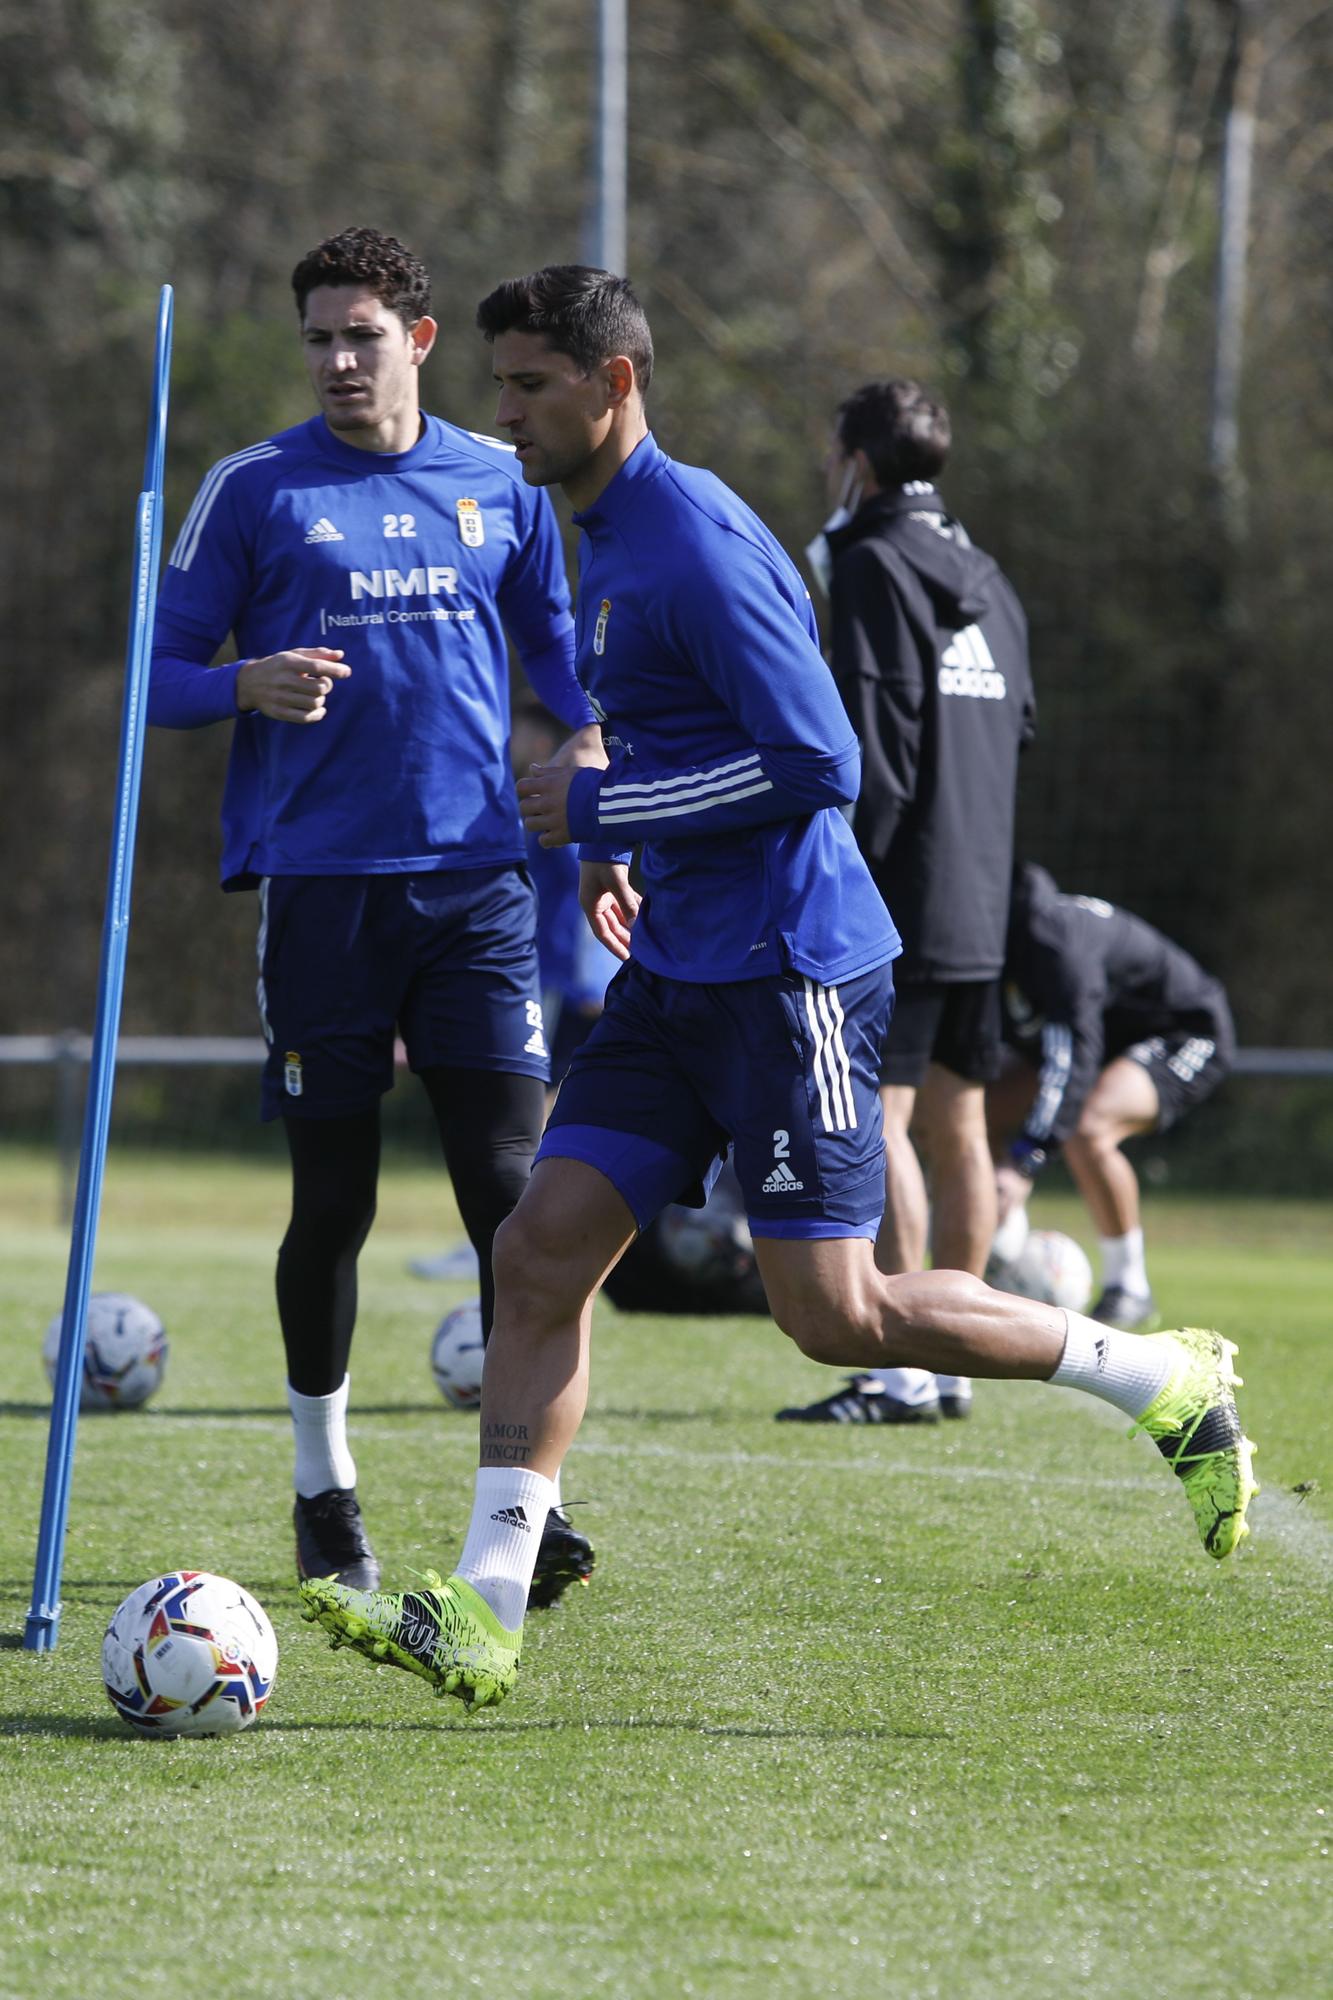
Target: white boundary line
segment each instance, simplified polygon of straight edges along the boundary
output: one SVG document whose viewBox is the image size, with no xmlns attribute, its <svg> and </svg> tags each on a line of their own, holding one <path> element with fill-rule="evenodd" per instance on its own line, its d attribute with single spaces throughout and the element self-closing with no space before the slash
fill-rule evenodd
<svg viewBox="0 0 1333 2000">
<path fill-rule="evenodd" d="M 910 1464 L 884 1457 L 798 1457 L 789 1452 L 697 1449 L 649 1441 L 619 1442 L 581 1435 L 573 1447 L 572 1458 L 650 1459 L 699 1466 L 739 1466 L 781 1470 L 790 1477 L 808 1473 L 842 1473 L 865 1479 L 911 1480 L 956 1485 L 1001 1484 L 1024 1489 L 1083 1490 L 1117 1494 L 1146 1493 L 1144 1472 L 1150 1477 L 1159 1457 L 1147 1441 L 1133 1441 L 1144 1471 L 1121 1478 L 1057 1472 L 1038 1472 L 1009 1465 L 959 1465 L 933 1461 Z M 1269 1549 L 1333 1575 L 1333 1531 L 1292 1493 L 1263 1487 L 1255 1513 L 1256 1532 L 1245 1556 L 1247 1565 L 1261 1560 Z M 204 1413 L 144 1410 L 143 1419 L 158 1423 L 186 1423 L 198 1430 L 261 1432 L 280 1439 L 290 1434 L 284 1418 L 214 1416 Z M 352 1441 L 402 1444 L 401 1427 L 357 1421 L 352 1411 L 349 1430 Z M 457 1420 L 441 1406 L 441 1416 L 447 1424 Z M 419 1414 L 405 1408 L 404 1417 Z"/>
</svg>

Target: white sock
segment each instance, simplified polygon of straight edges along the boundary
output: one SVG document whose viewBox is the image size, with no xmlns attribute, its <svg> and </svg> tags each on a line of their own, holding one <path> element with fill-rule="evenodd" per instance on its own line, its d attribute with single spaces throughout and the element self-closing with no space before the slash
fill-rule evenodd
<svg viewBox="0 0 1333 2000">
<path fill-rule="evenodd" d="M 346 1421 L 351 1376 L 346 1376 L 338 1389 L 327 1396 L 305 1396 L 287 1385 L 287 1397 L 293 1421 L 295 1445 L 294 1483 L 296 1492 L 307 1499 L 334 1488 L 353 1488 L 356 1481 L 356 1467 L 347 1442 Z"/>
<path fill-rule="evenodd" d="M 1150 1288 L 1146 1270 L 1144 1236 L 1141 1228 L 1136 1228 L 1119 1237 L 1099 1239 L 1104 1288 L 1121 1288 L 1135 1297 L 1149 1297 Z"/>
<path fill-rule="evenodd" d="M 935 1375 L 934 1380 L 938 1395 L 970 1396 L 972 1388 L 971 1378 L 955 1375 L 939 1373 Z"/>
<path fill-rule="evenodd" d="M 1025 1204 L 1020 1204 L 1011 1209 L 1005 1219 L 998 1227 L 993 1238 L 990 1256 L 1001 1264 L 1011 1264 L 1017 1261 L 1027 1241 L 1030 1230 L 1030 1218 Z"/>
<path fill-rule="evenodd" d="M 937 1396 L 935 1377 L 931 1372 L 916 1368 L 897 1367 L 868 1371 L 872 1378 L 881 1385 L 885 1392 L 898 1401 L 913 1406 L 933 1402 Z"/>
<path fill-rule="evenodd" d="M 506 1631 L 521 1629 L 543 1529 L 556 1487 L 552 1481 L 533 1471 L 486 1467 L 477 1471 L 473 1513 L 464 1548 L 454 1572 L 470 1583 L 489 1604 Z"/>
<path fill-rule="evenodd" d="M 1142 1415 L 1172 1376 L 1178 1352 L 1159 1340 L 1108 1327 L 1069 1310 L 1065 1314 L 1067 1328 L 1066 1345 L 1059 1365 L 1050 1380 L 1057 1385 L 1075 1387 L 1104 1399 L 1134 1419 Z"/>
</svg>

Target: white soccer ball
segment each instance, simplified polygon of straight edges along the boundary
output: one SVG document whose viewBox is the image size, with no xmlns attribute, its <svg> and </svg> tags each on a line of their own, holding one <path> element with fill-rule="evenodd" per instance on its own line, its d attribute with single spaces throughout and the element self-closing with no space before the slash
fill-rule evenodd
<svg viewBox="0 0 1333 2000">
<path fill-rule="evenodd" d="M 699 1209 L 678 1205 L 669 1206 L 658 1218 L 659 1240 L 663 1256 L 672 1269 L 691 1282 L 702 1284 L 730 1283 L 744 1278 L 754 1267 L 753 1241 L 746 1214 L 715 1202 Z"/>
<path fill-rule="evenodd" d="M 1031 1230 L 1018 1257 L 989 1276 L 996 1288 L 1069 1310 L 1083 1312 L 1091 1301 L 1094 1285 L 1092 1266 L 1086 1254 L 1075 1240 L 1056 1230 Z"/>
<path fill-rule="evenodd" d="M 472 1301 L 450 1311 L 440 1323 L 432 1338 L 430 1362 L 435 1383 L 448 1403 L 457 1409 L 474 1409 L 480 1404 L 484 1349 L 479 1301 Z"/>
<path fill-rule="evenodd" d="M 147 1401 L 163 1380 L 169 1344 L 161 1321 L 153 1310 L 135 1297 L 120 1293 L 95 1293 L 89 1299 L 80 1399 L 81 1410 L 102 1410 L 138 1407 Z M 48 1379 L 54 1387 L 63 1317 L 59 1312 L 46 1329 L 42 1351 Z"/>
<path fill-rule="evenodd" d="M 262 1606 L 240 1585 L 213 1573 L 178 1571 L 144 1582 L 122 1602 L 111 1619 L 102 1644 L 102 1673 L 108 1696 L 120 1716 L 140 1733 L 156 1736 L 221 1736 L 247 1728 L 258 1718 L 273 1688 L 278 1664 L 277 1640 Z"/>
</svg>

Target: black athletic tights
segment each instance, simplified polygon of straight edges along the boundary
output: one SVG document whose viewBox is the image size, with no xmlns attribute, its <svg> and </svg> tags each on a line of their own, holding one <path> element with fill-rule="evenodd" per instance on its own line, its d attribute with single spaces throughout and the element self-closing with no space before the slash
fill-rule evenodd
<svg viewBox="0 0 1333 2000">
<path fill-rule="evenodd" d="M 379 1104 L 363 1112 L 333 1119 L 284 1119 L 292 1163 L 292 1214 L 277 1260 L 277 1300 L 290 1384 L 301 1394 L 326 1396 L 338 1388 L 346 1374 L 357 1308 L 357 1258 L 374 1219 L 380 1156 Z M 539 1079 L 516 1074 L 439 1067 L 421 1072 L 439 1129 L 443 1152 L 467 1234 L 479 1257 L 482 1327 L 489 1333 L 495 1301 L 490 1251 L 496 1229 L 516 1203 L 527 1180 L 542 1127 L 545 1087 Z"/>
</svg>

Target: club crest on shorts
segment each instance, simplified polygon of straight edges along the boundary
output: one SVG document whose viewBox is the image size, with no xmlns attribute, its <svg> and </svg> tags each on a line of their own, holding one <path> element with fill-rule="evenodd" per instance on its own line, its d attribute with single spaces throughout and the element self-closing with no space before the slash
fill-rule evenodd
<svg viewBox="0 0 1333 2000">
<path fill-rule="evenodd" d="M 299 1052 L 288 1050 L 285 1055 L 284 1068 L 284 1085 L 286 1093 L 293 1097 L 300 1097 L 303 1092 L 303 1069 L 302 1058 Z"/>
<path fill-rule="evenodd" d="M 460 538 L 464 546 L 470 548 L 481 548 L 485 542 L 484 520 L 479 504 L 475 499 L 464 497 L 455 502 Z"/>
<path fill-rule="evenodd" d="M 601 602 L 593 636 L 593 652 L 599 656 L 604 654 L 607 629 L 612 606 L 610 598 L 604 598 Z"/>
</svg>

